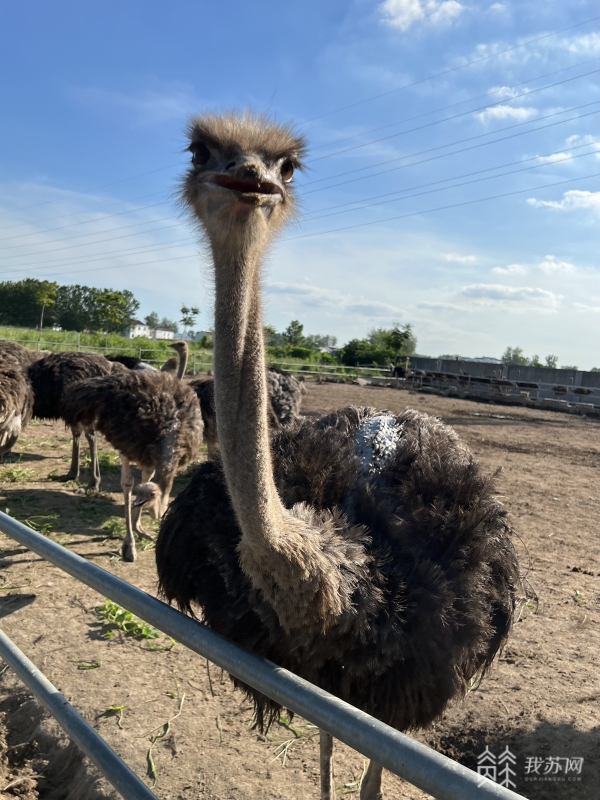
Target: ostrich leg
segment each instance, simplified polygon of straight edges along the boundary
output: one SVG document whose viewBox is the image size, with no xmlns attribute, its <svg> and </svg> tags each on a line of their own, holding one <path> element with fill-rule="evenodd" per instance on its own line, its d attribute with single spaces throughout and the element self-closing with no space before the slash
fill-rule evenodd
<svg viewBox="0 0 600 800">
<path fill-rule="evenodd" d="M 101 476 L 100 475 L 97 442 L 96 431 L 92 429 L 86 429 L 85 434 L 89 445 L 91 465 L 91 472 L 89 480 L 88 487 L 96 491 L 100 489 Z"/>
<path fill-rule="evenodd" d="M 383 800 L 383 796 L 381 790 L 382 766 L 371 760 L 364 778 L 361 785 L 360 796 L 360 800 Z"/>
<path fill-rule="evenodd" d="M 71 429 L 73 439 L 72 444 L 72 456 L 70 469 L 67 474 L 63 479 L 65 481 L 78 479 L 80 470 L 80 443 L 81 429 L 77 426 L 73 426 Z"/>
<path fill-rule="evenodd" d="M 320 800 L 334 800 L 333 774 L 332 767 L 333 741 L 333 737 L 325 731 L 320 730 L 320 783 L 321 789 Z"/>
<path fill-rule="evenodd" d="M 136 549 L 132 523 L 131 495 L 134 483 L 134 479 L 128 459 L 121 455 L 122 468 L 121 471 L 121 483 L 124 499 L 124 507 L 126 531 L 121 550 L 124 561 L 135 561 L 136 555 Z"/>
<path fill-rule="evenodd" d="M 133 530 L 142 538 L 153 540 L 153 537 L 144 530 L 141 524 L 141 514 L 143 509 L 142 506 L 135 506 L 132 511 L 132 522 Z M 144 484 L 152 480 L 155 471 L 143 467 L 141 471 L 142 472 L 141 483 Z"/>
</svg>

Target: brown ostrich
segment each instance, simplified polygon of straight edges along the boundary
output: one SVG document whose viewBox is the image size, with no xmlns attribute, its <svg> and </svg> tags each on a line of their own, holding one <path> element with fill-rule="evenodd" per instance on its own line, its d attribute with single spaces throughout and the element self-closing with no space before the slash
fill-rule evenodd
<svg viewBox="0 0 600 800">
<path fill-rule="evenodd" d="M 270 429 L 276 430 L 287 425 L 291 425 L 299 419 L 301 402 L 305 390 L 301 383 L 294 377 L 275 370 L 269 370 L 266 375 L 269 405 L 268 410 Z M 209 456 L 214 454 L 218 445 L 218 439 L 216 419 L 216 410 L 214 394 L 214 378 L 202 376 L 193 379 L 188 383 L 195 391 L 199 401 L 204 425 L 204 440 Z"/>
<path fill-rule="evenodd" d="M 123 560 L 134 561 L 136 556 L 134 532 L 145 538 L 151 538 L 142 527 L 140 519 L 143 507 L 147 507 L 153 517 L 158 518 L 165 512 L 176 471 L 190 463 L 198 452 L 202 439 L 202 420 L 197 398 L 192 389 L 176 377 L 159 371 L 126 370 L 116 374 L 81 381 L 68 389 L 64 402 L 64 419 L 73 427 L 93 428 L 101 432 L 112 446 L 119 452 L 122 464 L 121 482 L 124 498 L 126 533 L 122 548 Z M 137 464 L 141 470 L 142 481 L 136 492 L 137 496 L 132 508 L 131 497 L 134 485 L 131 463 Z"/>
<path fill-rule="evenodd" d="M 33 394 L 30 382 L 20 362 L 9 353 L 5 353 L 0 347 L 0 458 L 9 453 L 17 441 L 20 434 L 31 418 L 33 406 Z"/>
<path fill-rule="evenodd" d="M 176 340 L 168 346 L 177 351 L 177 357 L 172 357 L 165 362 L 161 368 L 161 371 L 171 374 L 177 374 L 177 377 L 183 378 L 187 367 L 187 363 L 189 355 L 189 349 L 187 343 L 183 340 Z"/>
<path fill-rule="evenodd" d="M 9 357 L 15 360 L 24 369 L 39 359 L 49 354 L 50 351 L 44 350 L 33 350 L 23 346 L 16 342 L 4 340 L 0 342 L 0 358 L 4 358 Z"/>
<path fill-rule="evenodd" d="M 515 610 L 519 571 L 505 512 L 466 446 L 441 421 L 410 409 L 399 415 L 354 406 L 269 434 L 261 297 L 261 263 L 265 248 L 294 212 L 293 172 L 301 166 L 305 142 L 288 127 L 248 113 L 194 118 L 189 129 L 192 165 L 183 182 L 181 198 L 198 221 L 213 255 L 215 290 L 215 397 L 220 459 L 203 463 L 171 506 L 161 526 L 155 553 L 162 594 L 186 611 L 198 606 L 207 625 L 402 731 L 426 726 L 441 715 L 450 699 L 464 694 L 473 678 L 485 672 L 508 635 Z M 266 728 L 279 711 L 277 704 L 247 686 L 241 686 L 254 701 L 258 726 Z M 321 798 L 331 798 L 331 736 L 321 733 Z M 371 761 L 359 794 L 362 800 L 380 798 L 381 766 Z"/>
<path fill-rule="evenodd" d="M 107 375 L 125 369 L 121 364 L 110 362 L 103 356 L 92 353 L 72 352 L 50 354 L 33 362 L 28 368 L 27 373 L 33 389 L 34 397 L 33 416 L 39 419 L 64 419 L 63 402 L 67 388 L 77 382 L 87 378 Z M 64 480 L 77 480 L 80 472 L 80 437 L 83 432 L 88 441 L 90 451 L 91 469 L 89 487 L 97 491 L 100 487 L 100 475 L 98 459 L 96 434 L 93 424 L 84 427 L 78 424 L 71 426 L 73 441 L 71 466 Z"/>
</svg>

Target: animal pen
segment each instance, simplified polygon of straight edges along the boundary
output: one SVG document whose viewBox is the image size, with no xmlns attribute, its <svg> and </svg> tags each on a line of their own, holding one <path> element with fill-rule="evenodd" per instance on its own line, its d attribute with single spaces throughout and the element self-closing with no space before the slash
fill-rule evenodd
<svg viewBox="0 0 600 800">
<path fill-rule="evenodd" d="M 150 623 L 177 641 L 306 719 L 369 758 L 374 759 L 390 771 L 440 800 L 525 800 L 522 796 L 478 774 L 271 662 L 246 650 L 205 626 L 54 542 L 0 511 L 0 531 L 67 573 Z M 157 798 L 20 650 L 0 630 L 0 655 L 79 747 L 105 776 L 125 800 L 149 800 Z"/>
</svg>

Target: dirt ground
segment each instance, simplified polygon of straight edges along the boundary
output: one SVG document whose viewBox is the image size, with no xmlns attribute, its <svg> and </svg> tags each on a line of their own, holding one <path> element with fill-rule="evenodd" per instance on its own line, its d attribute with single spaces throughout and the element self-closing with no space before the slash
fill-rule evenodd
<svg viewBox="0 0 600 800">
<path fill-rule="evenodd" d="M 600 620 L 595 597 L 600 571 L 598 552 L 600 425 L 592 420 L 563 414 L 480 403 L 382 388 L 310 383 L 302 410 L 311 415 L 354 403 L 398 411 L 409 405 L 439 416 L 454 426 L 489 471 L 501 470 L 497 487 L 518 533 L 520 558 L 540 604 L 526 608 L 501 658 L 481 686 L 451 708 L 431 729 L 417 733 L 417 738 L 473 768 L 486 746 L 496 758 L 508 748 L 515 758 L 510 777 L 519 792 L 532 799 L 596 800 L 600 792 L 597 664 Z M 297 716 L 289 726 L 284 718 L 264 738 L 251 729 L 251 709 L 219 669 L 166 638 L 133 637 L 105 623 L 96 610 L 105 599 L 7 538 L 0 535 L 0 615 L 3 629 L 156 793 L 159 800 L 261 800 L 265 798 L 308 800 L 318 797 L 318 738 L 315 729 Z M 26 429 L 13 457 L 0 464 L 0 508 L 97 564 L 150 593 L 155 593 L 156 578 L 153 548 L 140 551 L 136 564 L 124 564 L 118 556 L 123 528 L 117 457 L 101 442 L 103 492 L 87 495 L 82 485 L 55 480 L 68 470 L 71 438 L 61 424 L 33 423 Z M 0 798 L 98 800 L 115 796 L 78 755 L 8 669 L 0 676 Z M 365 762 L 361 755 L 336 742 L 334 771 L 338 797 L 355 796 Z M 386 772 L 383 784 L 387 800 L 426 798 L 425 794 Z M 185 475 L 178 478 L 176 490 L 185 484 Z"/>
</svg>

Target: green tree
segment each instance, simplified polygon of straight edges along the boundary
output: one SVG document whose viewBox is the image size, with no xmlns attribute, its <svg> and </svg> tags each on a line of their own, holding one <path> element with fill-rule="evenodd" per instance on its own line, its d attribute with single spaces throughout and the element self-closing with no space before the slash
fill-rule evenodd
<svg viewBox="0 0 600 800">
<path fill-rule="evenodd" d="M 529 363 L 529 359 L 525 356 L 524 356 L 522 348 L 518 347 L 513 348 L 511 347 L 507 347 L 501 358 L 502 362 L 507 365 L 512 365 L 527 366 Z"/>
<path fill-rule="evenodd" d="M 283 335 L 284 340 L 287 344 L 292 345 L 300 346 L 304 344 L 303 329 L 303 325 L 297 320 L 292 320 L 284 332 Z"/>
<path fill-rule="evenodd" d="M 159 327 L 160 323 L 159 317 L 157 313 L 153 311 L 144 318 L 144 322 L 152 329 Z"/>
<path fill-rule="evenodd" d="M 41 310 L 39 328 L 41 332 L 43 327 L 44 313 L 47 306 L 53 305 L 56 299 L 58 287 L 58 284 L 54 282 L 44 281 L 40 281 L 36 293 L 36 301 L 41 306 Z"/>
<path fill-rule="evenodd" d="M 540 360 L 538 355 L 536 354 L 529 359 L 529 366 L 536 367 L 542 367 L 544 366 Z"/>
<path fill-rule="evenodd" d="M 547 355 L 545 358 L 545 365 L 550 368 L 554 368 L 553 369 L 557 368 L 558 362 L 558 356 L 554 355 Z"/>
<path fill-rule="evenodd" d="M 160 321 L 159 326 L 164 328 L 168 328 L 172 330 L 177 334 L 179 327 L 177 322 L 169 319 L 167 317 L 163 317 Z"/>
<path fill-rule="evenodd" d="M 186 328 L 188 332 L 191 332 L 196 323 L 196 319 L 200 312 L 199 308 L 195 307 L 188 307 L 182 304 L 181 311 L 181 323 L 185 332 Z"/>
<path fill-rule="evenodd" d="M 368 341 L 378 349 L 387 352 L 387 360 L 395 360 L 399 358 L 414 355 L 416 352 L 417 340 L 411 325 L 407 324 L 402 327 L 396 322 L 391 329 L 379 328 L 371 330 L 368 336 Z"/>
</svg>

